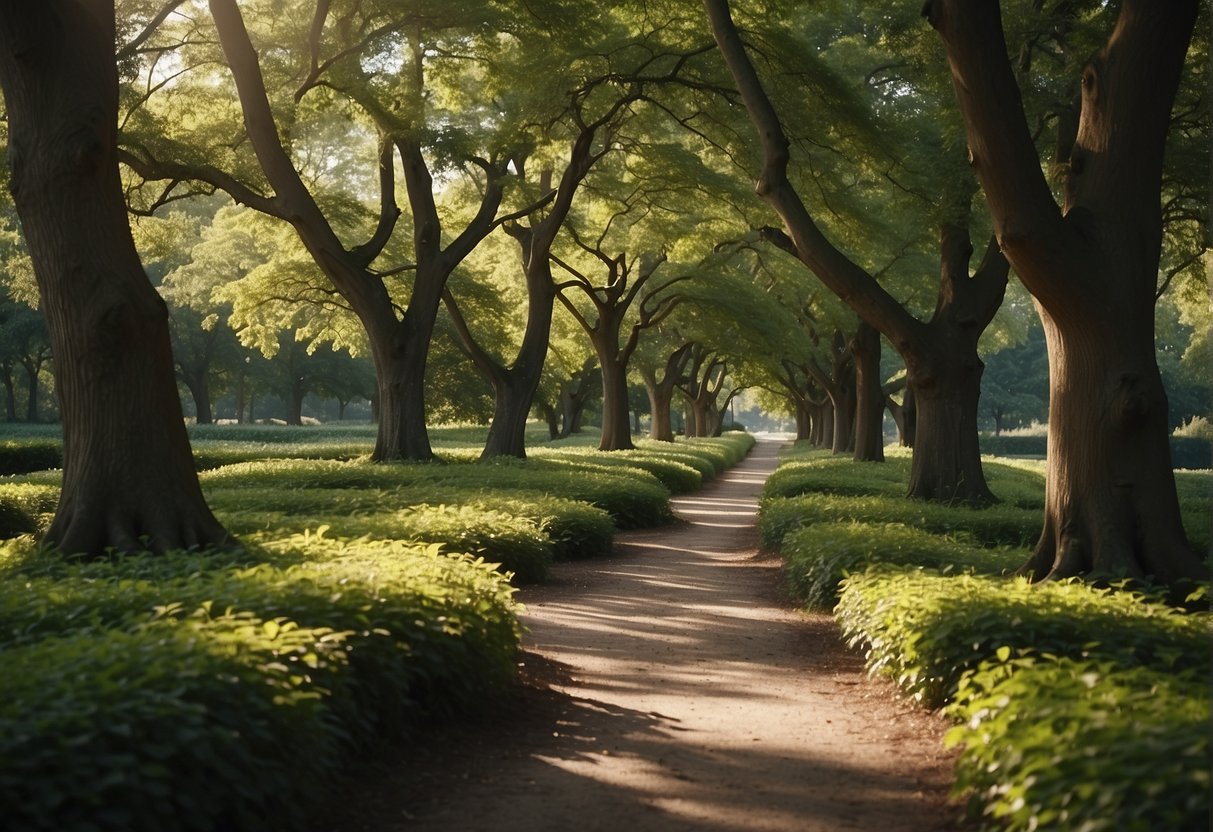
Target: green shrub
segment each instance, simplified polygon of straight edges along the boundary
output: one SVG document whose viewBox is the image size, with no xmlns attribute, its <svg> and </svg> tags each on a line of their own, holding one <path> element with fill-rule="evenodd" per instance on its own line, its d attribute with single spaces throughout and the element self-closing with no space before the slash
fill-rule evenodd
<svg viewBox="0 0 1213 832">
<path fill-rule="evenodd" d="M 953 575 L 881 565 L 846 577 L 835 612 L 848 643 L 864 650 L 870 671 L 891 676 L 905 691 L 934 708 L 951 699 L 963 674 L 1006 649 L 1016 656 L 1021 650 L 1098 661 L 1112 661 L 1123 667 L 1145 666 L 1166 672 L 1209 668 L 1208 616 L 1184 615 L 1163 603 L 1150 601 L 1135 592 L 1103 590 L 1078 582 L 1057 582 L 1033 585 L 1024 580 L 974 575 Z"/>
<path fill-rule="evenodd" d="M 768 479 L 763 490 L 763 498 L 792 497 L 819 491 L 841 496 L 857 496 L 884 495 L 902 497 L 906 492 L 910 469 L 909 458 L 891 458 L 883 463 L 858 463 L 849 457 L 815 455 L 809 456 L 795 456 L 783 462 Z"/>
<path fill-rule="evenodd" d="M 321 515 L 366 515 L 378 513 L 394 513 L 404 508 L 429 503 L 498 512 L 528 520 L 548 536 L 554 560 L 567 560 L 604 555 L 610 551 L 615 528 L 610 515 L 604 510 L 580 501 L 521 491 L 495 492 L 448 487 L 433 489 L 402 488 L 388 489 L 263 489 L 241 488 L 208 489 L 208 502 L 222 520 L 238 514 L 243 528 L 270 528 L 268 517 L 258 524 L 255 515 L 273 513 L 288 519 L 285 526 L 299 532 L 315 524 L 312 519 Z"/>
<path fill-rule="evenodd" d="M 271 639 L 262 621 L 244 615 L 198 616 L 181 621 L 151 620 L 126 631 L 82 631 L 0 651 L 6 670 L 0 683 L 0 827 L 16 830 L 178 830 L 255 829 L 272 817 L 278 829 L 305 829 L 308 792 L 329 773 L 340 736 L 327 723 L 322 688 L 311 678 L 324 676 L 341 661 L 342 635 L 325 629 L 280 628 Z"/>
<path fill-rule="evenodd" d="M 397 542 L 337 541 L 313 533 L 275 542 L 275 551 L 137 555 L 80 563 L 10 543 L 0 558 L 0 658 L 7 671 L 0 675 L 0 828 L 83 830 L 262 828 L 268 816 L 277 830 L 306 829 L 318 786 L 336 776 L 349 753 L 380 736 L 398 734 L 422 714 L 472 706 L 491 707 L 490 690 L 511 673 L 519 632 L 508 586 L 483 563 Z"/>
<path fill-rule="evenodd" d="M 1141 668 L 1122 669 L 1111 662 L 1038 657 L 984 662 L 976 672 L 962 679 L 955 703 L 947 711 L 959 724 L 948 734 L 948 744 L 964 746 L 957 764 L 956 795 L 971 793 L 972 810 L 992 820 L 999 830 L 1074 829 L 1114 832 L 1205 832 L 1210 819 L 1210 691 L 1205 673 L 1182 676 Z"/>
<path fill-rule="evenodd" d="M 367 513 L 315 512 L 305 516 L 263 511 L 224 513 L 219 517 L 230 531 L 245 538 L 257 533 L 257 539 L 264 542 L 314 529 L 322 529 L 329 537 L 345 539 L 368 538 L 443 545 L 444 551 L 469 554 L 499 566 L 522 584 L 542 581 L 554 556 L 554 546 L 542 528 L 532 519 L 474 505 L 437 505 L 417 504 L 394 511 L 379 510 Z"/>
<path fill-rule="evenodd" d="M 30 472 L 62 467 L 62 445 L 61 440 L 51 437 L 33 436 L 0 440 L 0 475 L 24 474 Z"/>
<path fill-rule="evenodd" d="M 55 486 L 8 482 L 0 484 L 0 539 L 6 539 L 25 534 L 33 534 L 44 531 L 57 505 L 59 488 Z"/>
<path fill-rule="evenodd" d="M 667 490 L 651 475 L 641 469 L 537 459 L 533 460 L 503 460 L 485 464 L 444 463 L 440 462 L 380 464 L 323 460 L 284 460 L 235 464 L 200 474 L 202 485 L 209 491 L 234 488 L 285 489 L 297 488 L 352 489 L 414 489 L 421 495 L 428 489 L 482 490 L 496 492 L 536 492 L 583 501 L 602 508 L 611 515 L 618 528 L 639 528 L 659 525 L 672 519 Z"/>
<path fill-rule="evenodd" d="M 785 572 L 791 592 L 811 609 L 831 610 L 838 601 L 838 585 L 846 574 L 874 563 L 886 563 L 910 566 L 929 566 L 946 572 L 971 570 L 995 574 L 1015 569 L 1025 561 L 1027 555 L 1019 550 L 987 549 L 899 524 L 820 523 L 798 529 L 784 538 L 780 552 L 785 560 Z"/>
<path fill-rule="evenodd" d="M 812 493 L 790 498 L 764 498 L 760 504 L 759 530 L 761 545 L 776 551 L 785 535 L 802 526 L 826 522 L 895 523 L 916 527 L 930 532 L 970 538 L 983 545 L 1023 547 L 1035 542 L 1040 533 L 1041 515 L 1039 511 L 1003 505 L 980 508 L 948 505 L 885 495 L 857 496 Z"/>
<path fill-rule="evenodd" d="M 638 469 L 648 472 L 673 493 L 682 493 L 696 490 L 702 485 L 703 473 L 684 461 L 643 450 L 619 451 L 605 453 L 587 448 L 546 448 L 533 451 L 530 455 L 530 459 L 558 463 L 570 463 L 574 465 L 591 465 L 605 470 Z M 705 463 L 710 471 L 712 465 Z"/>
</svg>

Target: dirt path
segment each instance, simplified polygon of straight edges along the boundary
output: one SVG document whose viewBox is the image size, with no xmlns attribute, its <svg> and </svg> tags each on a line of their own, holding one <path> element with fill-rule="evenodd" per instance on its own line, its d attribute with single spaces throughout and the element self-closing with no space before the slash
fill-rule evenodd
<svg viewBox="0 0 1213 832">
<path fill-rule="evenodd" d="M 680 832 L 684 830 L 939 830 L 954 826 L 959 809 L 945 803 L 952 762 L 939 746 L 943 723 L 897 699 L 888 685 L 865 678 L 860 658 L 842 647 L 832 618 L 798 613 L 781 598 L 779 563 L 756 553 L 756 499 L 776 460 L 777 444 L 762 442 L 746 461 L 698 493 L 674 500 L 684 525 L 621 535 L 613 559 L 559 566 L 549 584 L 522 592 L 528 630 L 523 672 L 528 685 L 497 713 L 473 724 L 437 729 L 423 737 L 418 769 L 404 770 L 387 759 L 369 769 L 357 793 L 344 801 L 343 818 L 324 829 L 468 831 Z"/>
</svg>

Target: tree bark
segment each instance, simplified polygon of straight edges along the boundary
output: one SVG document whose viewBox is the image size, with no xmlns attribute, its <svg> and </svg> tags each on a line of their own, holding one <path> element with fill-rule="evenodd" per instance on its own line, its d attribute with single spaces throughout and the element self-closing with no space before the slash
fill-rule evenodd
<svg viewBox="0 0 1213 832">
<path fill-rule="evenodd" d="M 118 88 L 114 46 L 114 4 L 95 0 L 49 0 L 41 3 L 0 4 L 0 79 L 5 95 L 10 134 L 11 188 L 32 258 L 52 344 L 64 430 L 64 471 L 60 502 L 44 541 L 66 553 L 100 556 L 111 550 L 165 550 L 223 544 L 232 540 L 208 509 L 199 487 L 174 380 L 166 306 L 147 279 L 131 237 L 118 167 L 116 140 Z"/>
<path fill-rule="evenodd" d="M 856 394 L 857 398 L 854 457 L 855 461 L 884 461 L 884 439 L 883 432 L 884 398 L 880 374 L 881 343 L 879 331 L 862 321 L 850 343 L 850 347 L 856 371 Z"/>
<path fill-rule="evenodd" d="M 1046 507 L 1042 534 L 1024 571 L 1036 580 L 1080 575 L 1144 577 L 1178 587 L 1208 577 L 1208 567 L 1186 541 L 1169 457 L 1167 403 L 1154 353 L 1154 302 L 1162 240 L 1160 196 L 1164 153 L 1171 109 L 1197 12 L 1197 0 L 1163 3 L 1123 0 L 1114 31 L 1084 71 L 1078 133 L 1070 154 L 1063 206 L 1058 206 L 1042 173 L 1006 48 L 999 9 L 995 2 L 932 0 L 923 11 L 944 42 L 965 124 L 973 163 L 985 191 L 1000 246 L 1036 302 L 1044 325 L 1049 357 L 1051 395 Z"/>
</svg>

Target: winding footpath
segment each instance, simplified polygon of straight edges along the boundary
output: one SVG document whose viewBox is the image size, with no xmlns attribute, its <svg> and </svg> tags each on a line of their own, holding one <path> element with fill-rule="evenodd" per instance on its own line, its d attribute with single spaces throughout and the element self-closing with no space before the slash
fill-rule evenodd
<svg viewBox="0 0 1213 832">
<path fill-rule="evenodd" d="M 324 830 L 439 830 L 450 832 L 562 830 L 616 832 L 871 830 L 886 832 L 953 829 L 961 809 L 946 802 L 952 759 L 940 747 L 944 722 L 898 699 L 887 683 L 866 678 L 860 657 L 842 647 L 833 618 L 797 612 L 782 596 L 779 562 L 757 552 L 757 497 L 777 461 L 778 443 L 761 441 L 744 462 L 696 493 L 673 500 L 681 525 L 619 535 L 613 558 L 557 566 L 549 583 L 519 593 L 527 609 L 522 672 L 528 684 L 497 711 L 471 723 L 435 728 L 422 737 L 417 769 L 407 771 L 387 758 L 372 766 L 336 821 L 325 821 Z"/>
</svg>

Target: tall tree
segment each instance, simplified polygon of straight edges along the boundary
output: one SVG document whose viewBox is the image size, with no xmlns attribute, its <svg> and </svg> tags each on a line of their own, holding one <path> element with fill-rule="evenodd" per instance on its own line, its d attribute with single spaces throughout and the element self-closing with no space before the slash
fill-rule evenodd
<svg viewBox="0 0 1213 832">
<path fill-rule="evenodd" d="M 1089 574 L 1147 577 L 1170 584 L 1207 577 L 1209 570 L 1188 544 L 1181 521 L 1167 442 L 1167 401 L 1154 353 L 1154 313 L 1162 238 L 1161 189 L 1165 150 L 1172 106 L 1198 10 L 1197 0 L 1164 3 L 1124 0 L 1105 44 L 1081 73 L 1081 108 L 1066 163 L 1063 201 L 1059 207 L 1046 179 L 1025 117 L 1020 89 L 1009 61 L 999 4 L 993 0 L 930 0 L 922 10 L 943 41 L 966 126 L 971 160 L 986 193 L 1000 247 L 1035 300 L 1044 325 L 1050 360 L 1049 458 L 1044 528 L 1026 570 L 1037 579 Z"/>
<path fill-rule="evenodd" d="M 119 173 L 116 142 L 118 98 L 114 6 L 102 0 L 49 0 L 45 3 L 0 4 L 0 72 L 9 122 L 10 186 L 29 248 L 51 338 L 64 425 L 64 475 L 59 505 L 44 540 L 65 552 L 100 555 L 108 549 L 158 551 L 226 543 L 230 538 L 208 509 L 197 480 L 174 381 L 165 305 L 147 279 L 132 240 Z"/>
<path fill-rule="evenodd" d="M 133 140 L 123 160 L 145 178 L 206 182 L 252 208 L 289 223 L 321 271 L 364 327 L 378 377 L 378 429 L 374 460 L 431 458 L 425 411 L 425 366 L 443 292 L 451 272 L 493 229 L 517 214 L 498 215 L 513 164 L 526 149 L 508 137 L 486 149 L 467 139 L 463 126 L 476 113 L 491 123 L 493 116 L 481 107 L 435 113 L 438 99 L 431 87 L 433 61 L 444 61 L 449 72 L 466 63 L 464 51 L 499 44 L 488 4 L 451 8 L 438 4 L 419 11 L 388 3 L 359 4 L 351 9 L 335 9 L 323 0 L 309 6 L 310 27 L 294 28 L 305 63 L 296 65 L 291 99 L 268 87 L 264 67 L 236 0 L 211 0 L 209 6 L 236 89 L 258 171 L 250 176 L 209 163 L 170 158 Z M 350 199 L 326 200 L 321 183 L 301 173 L 289 125 L 308 95 L 339 101 L 379 132 L 377 159 L 379 206 L 369 229 L 348 221 Z M 434 181 L 437 173 L 477 177 L 481 191 L 478 207 L 449 240 Z M 412 229 L 409 264 L 375 265 L 391 244 L 400 214 L 396 192 L 397 163 L 402 174 Z M 393 283 L 402 276 L 411 277 L 402 288 Z"/>
<path fill-rule="evenodd" d="M 797 257 L 832 291 L 845 300 L 862 319 L 885 335 L 904 359 L 917 404 L 917 433 L 911 470 L 910 495 L 922 498 L 981 503 L 993 500 L 982 471 L 977 436 L 977 407 L 982 366 L 976 350 L 979 336 L 994 316 L 1005 290 L 1009 267 L 992 240 L 978 268 L 969 272 L 973 248 L 968 220 L 969 189 L 961 189 L 947 200 L 962 210 L 949 212 L 940 234 L 941 276 L 935 312 L 926 323 L 917 318 L 879 283 L 875 276 L 831 242 L 815 220 L 789 178 L 790 144 L 778 114 L 748 55 L 726 0 L 704 0 L 711 27 L 762 143 L 764 165 L 755 190 L 781 217 L 787 231 L 771 233 L 771 240 Z"/>
</svg>

